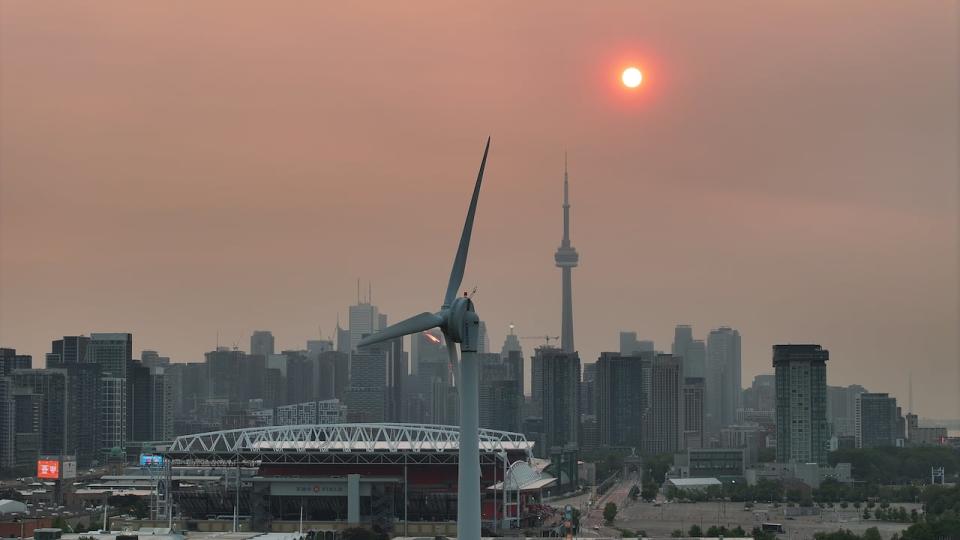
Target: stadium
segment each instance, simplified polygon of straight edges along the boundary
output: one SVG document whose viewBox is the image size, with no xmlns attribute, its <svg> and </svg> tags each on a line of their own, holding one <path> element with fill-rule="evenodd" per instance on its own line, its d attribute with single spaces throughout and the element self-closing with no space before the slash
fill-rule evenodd
<svg viewBox="0 0 960 540">
<path fill-rule="evenodd" d="M 241 528 L 263 531 L 313 530 L 335 532 L 349 527 L 364 526 L 403 536 L 445 534 L 456 529 L 459 432 L 455 425 L 363 424 L 342 424 L 278 426 L 219 431 L 180 436 L 159 453 L 162 459 L 148 461 L 157 482 L 152 506 L 156 521 L 176 521 L 186 528 L 196 528 L 200 522 L 235 519 Z M 482 513 L 485 526 L 519 528 L 537 524 L 542 491 L 555 483 L 555 479 L 543 472 L 539 462 L 532 457 L 533 443 L 519 433 L 480 429 Z"/>
</svg>

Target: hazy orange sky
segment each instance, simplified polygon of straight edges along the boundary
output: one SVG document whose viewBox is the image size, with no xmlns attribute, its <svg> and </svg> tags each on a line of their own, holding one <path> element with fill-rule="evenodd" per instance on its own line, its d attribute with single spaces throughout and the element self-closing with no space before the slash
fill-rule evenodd
<svg viewBox="0 0 960 540">
<path fill-rule="evenodd" d="M 675 323 L 690 323 L 701 338 L 713 327 L 731 324 L 743 334 L 744 386 L 760 371 L 770 372 L 772 344 L 816 341 L 831 351 L 828 382 L 891 392 L 907 404 L 907 369 L 913 369 L 915 410 L 924 416 L 960 416 L 958 360 L 958 3 L 946 1 L 647 3 L 389 2 L 361 4 L 274 2 L 3 2 L 0 6 L 0 344 L 43 358 L 56 336 L 103 331 L 133 331 L 135 350 L 156 349 L 178 361 L 196 361 L 216 343 L 247 345 L 252 329 L 271 329 L 283 348 L 302 347 L 304 339 L 331 334 L 337 314 L 355 300 L 355 280 L 373 281 L 374 302 L 394 320 L 439 307 L 485 136 L 494 137 L 464 286 L 479 286 L 476 301 L 498 351 L 509 321 L 523 334 L 559 333 L 560 276 L 551 259 L 560 239 L 563 152 L 570 152 L 573 241 L 582 258 L 574 274 L 575 341 L 585 361 L 616 347 L 619 329 L 635 330 L 668 351 Z M 629 62 L 645 70 L 644 86 L 630 94 L 618 86 L 619 71 Z"/>
</svg>

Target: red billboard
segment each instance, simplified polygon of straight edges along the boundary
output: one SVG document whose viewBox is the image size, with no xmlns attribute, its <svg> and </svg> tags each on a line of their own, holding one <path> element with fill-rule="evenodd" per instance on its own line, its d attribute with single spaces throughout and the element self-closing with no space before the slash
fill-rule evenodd
<svg viewBox="0 0 960 540">
<path fill-rule="evenodd" d="M 37 477 L 43 479 L 60 479 L 60 462 L 57 460 L 37 460 Z"/>
</svg>

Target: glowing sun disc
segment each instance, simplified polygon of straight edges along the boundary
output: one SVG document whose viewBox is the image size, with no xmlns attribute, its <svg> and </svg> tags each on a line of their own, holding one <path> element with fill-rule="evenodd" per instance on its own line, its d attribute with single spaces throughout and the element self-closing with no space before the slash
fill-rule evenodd
<svg viewBox="0 0 960 540">
<path fill-rule="evenodd" d="M 624 85 L 629 88 L 635 88 L 639 86 L 643 79 L 642 71 L 635 67 L 629 67 L 623 71 L 621 78 Z"/>
</svg>

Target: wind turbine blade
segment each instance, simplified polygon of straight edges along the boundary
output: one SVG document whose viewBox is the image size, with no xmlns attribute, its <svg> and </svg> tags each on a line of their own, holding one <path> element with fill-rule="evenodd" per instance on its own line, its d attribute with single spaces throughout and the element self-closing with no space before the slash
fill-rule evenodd
<svg viewBox="0 0 960 540">
<path fill-rule="evenodd" d="M 425 312 L 414 316 L 395 324 L 391 325 L 375 334 L 365 337 L 358 343 L 358 347 L 365 346 L 385 341 L 406 335 L 413 334 L 439 326 L 443 323 L 443 317 L 437 314 Z"/>
<path fill-rule="evenodd" d="M 478 199 L 490 144 L 490 137 L 488 137 L 472 197 L 463 229 L 459 246 L 454 262 L 444 300 L 443 306 L 450 306 L 455 298 L 464 276 L 467 257 Z"/>
</svg>

